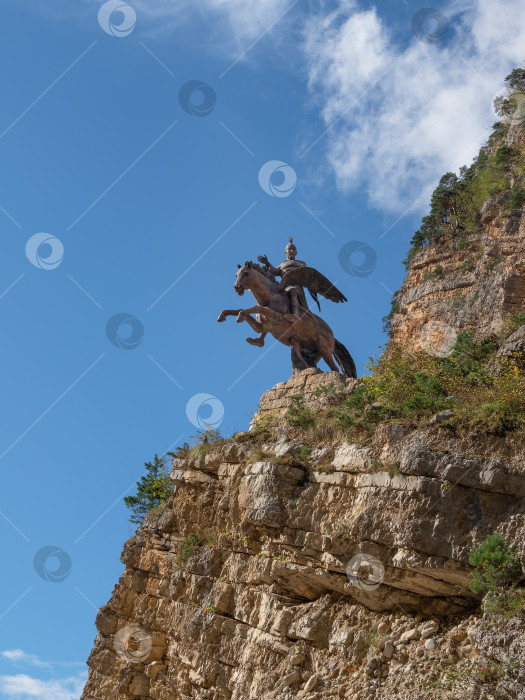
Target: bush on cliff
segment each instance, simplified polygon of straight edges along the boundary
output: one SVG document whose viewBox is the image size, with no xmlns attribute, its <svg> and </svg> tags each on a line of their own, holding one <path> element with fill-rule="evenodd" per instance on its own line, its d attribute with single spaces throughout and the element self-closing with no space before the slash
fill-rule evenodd
<svg viewBox="0 0 525 700">
<path fill-rule="evenodd" d="M 142 523 L 145 517 L 151 510 L 162 507 L 173 493 L 173 485 L 169 477 L 169 472 L 168 459 L 167 455 L 160 458 L 155 454 L 154 461 L 145 463 L 146 473 L 137 484 L 137 491 L 135 496 L 129 496 L 124 498 L 125 505 L 131 509 L 132 513 L 130 517 L 130 522 L 138 524 Z"/>
<path fill-rule="evenodd" d="M 521 109 L 522 96 L 525 91 L 523 76 L 525 72 L 522 68 L 513 70 L 505 79 L 506 86 L 505 93 L 494 100 L 495 108 L 502 120 L 494 124 L 493 131 L 486 144 L 482 148 L 470 167 L 464 166 L 460 168 L 459 175 L 450 172 L 443 175 L 431 198 L 430 213 L 422 219 L 421 226 L 415 233 L 411 241 L 411 247 L 404 262 L 408 267 L 418 252 L 427 245 L 449 241 L 455 238 L 462 241 L 461 247 L 464 247 L 465 236 L 477 230 L 481 222 L 480 211 L 489 197 L 506 191 L 511 193 L 507 208 L 507 213 L 512 209 L 521 209 L 525 204 L 525 149 L 522 143 L 510 147 L 503 142 L 517 109 Z"/>
<path fill-rule="evenodd" d="M 485 596 L 484 605 L 486 612 L 508 619 L 522 607 L 525 597 L 525 590 L 516 586 L 524 576 L 518 554 L 513 550 L 499 533 L 492 533 L 477 547 L 473 548 L 469 556 L 469 563 L 475 567 L 475 571 L 471 575 L 470 589 L 475 593 L 481 593 Z"/>
<path fill-rule="evenodd" d="M 471 332 L 459 333 L 455 345 L 448 357 L 436 357 L 424 352 L 409 352 L 391 342 L 379 361 L 372 358 L 367 367 L 371 373 L 363 378 L 351 396 L 341 391 L 334 391 L 329 405 L 315 412 L 304 405 L 301 397 L 295 397 L 288 412 L 287 421 L 289 426 L 317 438 L 327 437 L 331 434 L 345 434 L 352 440 L 368 439 L 379 423 L 396 422 L 415 426 L 427 424 L 431 416 L 451 408 L 454 412 L 447 421 L 448 426 L 460 430 L 479 431 L 502 435 L 512 432 L 525 436 L 525 373 L 522 367 L 510 360 L 496 364 L 494 359 L 499 346 L 495 340 L 477 341 Z"/>
</svg>

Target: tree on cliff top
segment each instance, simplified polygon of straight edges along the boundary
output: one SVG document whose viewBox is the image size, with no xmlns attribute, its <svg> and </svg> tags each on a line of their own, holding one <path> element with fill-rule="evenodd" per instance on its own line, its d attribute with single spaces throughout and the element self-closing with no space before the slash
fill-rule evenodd
<svg viewBox="0 0 525 700">
<path fill-rule="evenodd" d="M 167 460 L 167 456 L 160 458 L 155 453 L 154 462 L 145 462 L 146 473 L 137 483 L 137 491 L 135 496 L 129 496 L 124 498 L 125 505 L 131 509 L 132 513 L 130 517 L 130 522 L 138 524 L 142 523 L 146 515 L 154 508 L 162 507 L 173 492 L 173 487 L 169 475 Z"/>
</svg>

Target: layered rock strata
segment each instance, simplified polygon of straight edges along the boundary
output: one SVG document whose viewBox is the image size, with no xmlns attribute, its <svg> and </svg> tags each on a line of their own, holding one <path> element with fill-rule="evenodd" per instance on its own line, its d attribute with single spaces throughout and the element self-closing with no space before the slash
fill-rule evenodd
<svg viewBox="0 0 525 700">
<path fill-rule="evenodd" d="M 431 697 L 481 697 L 467 677 L 465 695 L 438 689 L 446 672 L 500 654 L 502 671 L 497 683 L 501 698 L 524 698 L 523 669 L 513 659 L 522 657 L 525 616 L 519 613 L 508 625 L 490 630 L 480 617 L 479 600 L 468 590 L 468 552 L 495 530 L 521 551 L 525 540 L 525 445 L 500 438 L 460 439 L 439 425 L 413 431 L 398 425 L 379 425 L 370 444 L 323 444 L 308 452 L 280 419 L 280 427 L 241 433 L 206 453 L 197 451 L 173 463 L 174 497 L 161 512 L 152 514 L 125 545 L 122 560 L 126 568 L 110 599 L 97 618 L 98 635 L 89 660 L 90 674 L 82 699 L 231 700 L 348 698 L 415 699 Z M 313 387 L 333 378 L 307 370 L 264 395 L 261 415 L 282 414 L 292 395 L 306 391 L 311 406 L 326 395 L 315 396 Z"/>
<path fill-rule="evenodd" d="M 508 217 L 501 217 L 508 193 L 488 199 L 482 210 L 482 228 L 466 238 L 428 246 L 417 254 L 397 295 L 397 312 L 392 319 L 392 340 L 415 349 L 435 349 L 445 355 L 459 331 L 472 330 L 481 338 L 500 333 L 511 314 L 525 309 L 525 210 L 512 211 Z"/>
</svg>

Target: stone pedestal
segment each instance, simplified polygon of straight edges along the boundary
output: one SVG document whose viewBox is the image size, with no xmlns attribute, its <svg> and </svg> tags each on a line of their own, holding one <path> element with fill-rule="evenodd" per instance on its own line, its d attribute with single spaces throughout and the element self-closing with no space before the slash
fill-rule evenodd
<svg viewBox="0 0 525 700">
<path fill-rule="evenodd" d="M 277 418 L 285 417 L 293 396 L 301 395 L 306 406 L 313 407 L 323 402 L 323 396 L 315 396 L 316 390 L 323 386 L 328 387 L 331 383 L 336 388 L 352 394 L 357 383 L 357 379 L 350 379 L 336 372 L 323 372 L 317 368 L 310 368 L 303 370 L 295 370 L 291 377 L 288 381 L 279 383 L 262 395 L 259 404 L 259 409 L 252 421 L 252 427 L 262 416 L 271 414 Z"/>
</svg>

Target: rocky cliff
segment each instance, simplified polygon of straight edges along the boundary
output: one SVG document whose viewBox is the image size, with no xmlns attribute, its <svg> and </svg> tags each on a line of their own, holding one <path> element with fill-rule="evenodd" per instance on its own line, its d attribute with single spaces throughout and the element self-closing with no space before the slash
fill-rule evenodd
<svg viewBox="0 0 525 700">
<path fill-rule="evenodd" d="M 81 700 L 271 700 L 352 698 L 356 700 L 525 699 L 525 591 L 514 596 L 511 607 L 496 609 L 470 590 L 469 552 L 492 533 L 499 533 L 525 564 L 525 151 L 522 123 L 500 124 L 472 168 L 444 176 L 432 200 L 432 211 L 414 238 L 407 275 L 389 317 L 392 335 L 389 353 L 367 380 L 351 380 L 310 368 L 264 393 L 249 431 L 182 450 L 172 465 L 173 495 L 162 509 L 151 512 L 123 549 L 125 570 L 110 599 L 96 617 L 98 633 L 89 661 L 90 675 Z"/>
<path fill-rule="evenodd" d="M 389 323 L 393 340 L 411 348 L 436 349 L 437 353 L 449 350 L 458 332 L 468 330 L 485 337 L 500 333 L 511 315 L 525 308 L 525 114 L 525 93 L 520 93 L 519 103 L 513 103 L 511 117 L 496 124 L 491 138 L 471 167 L 459 178 L 450 173 L 445 176 L 445 185 L 434 192 L 432 212 L 419 236 L 419 245 L 413 248 L 406 276 L 401 289 L 396 293 Z"/>
<path fill-rule="evenodd" d="M 173 462 L 172 478 L 177 487 L 172 501 L 160 512 L 151 514 L 124 548 L 125 573 L 97 618 L 98 635 L 89 662 L 91 672 L 82 700 L 118 698 L 192 699 L 385 698 L 466 697 L 486 696 L 447 694 L 442 674 L 453 668 L 470 692 L 479 681 L 471 664 L 497 664 L 497 685 L 500 698 L 525 698 L 525 614 L 516 615 L 510 623 L 492 627 L 483 622 L 478 600 L 466 586 L 469 568 L 468 550 L 495 529 L 519 548 L 525 540 L 525 445 L 498 438 L 459 439 L 438 424 L 413 431 L 401 425 L 379 425 L 369 445 L 330 442 L 309 450 L 276 415 L 300 392 L 310 406 L 321 408 L 331 397 L 315 390 L 333 380 L 348 395 L 355 391 L 355 381 L 306 369 L 264 395 L 254 429 Z"/>
<path fill-rule="evenodd" d="M 508 192 L 492 196 L 481 209 L 481 227 L 467 236 L 428 247 L 421 251 L 412 262 L 404 283 L 397 296 L 397 311 L 392 320 L 392 339 L 419 348 L 449 349 L 458 332 L 468 330 L 487 337 L 500 332 L 509 316 L 525 308 L 525 213 L 524 209 L 512 210 L 503 216 L 508 200 Z"/>
</svg>

